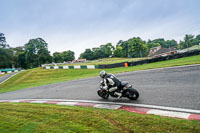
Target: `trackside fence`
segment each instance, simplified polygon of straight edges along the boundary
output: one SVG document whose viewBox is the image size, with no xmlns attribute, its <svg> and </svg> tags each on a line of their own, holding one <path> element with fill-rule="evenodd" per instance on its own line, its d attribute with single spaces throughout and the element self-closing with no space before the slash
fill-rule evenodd
<svg viewBox="0 0 200 133">
<path fill-rule="evenodd" d="M 42 69 L 96 69 L 100 66 L 96 65 L 86 65 L 84 66 L 80 65 L 76 65 L 74 66 L 43 66 Z"/>
<path fill-rule="evenodd" d="M 79 65 L 69 66 L 42 66 L 42 69 L 107 69 L 111 68 L 124 67 L 140 65 L 145 64 L 156 62 L 169 60 L 176 59 L 184 57 L 187 57 L 196 55 L 200 55 L 200 50 L 192 50 L 194 51 L 189 51 L 182 53 L 178 53 L 170 55 L 157 57 L 155 58 L 140 60 L 141 61 L 125 62 L 112 64 L 94 65 L 87 65 L 83 66 Z"/>
<path fill-rule="evenodd" d="M 158 57 L 154 58 L 148 59 L 137 61 L 130 62 L 126 62 L 111 64 L 103 65 L 99 65 L 100 70 L 101 69 L 112 68 L 123 67 L 132 66 L 140 65 L 150 63 L 156 62 L 169 60 L 176 59 L 184 57 L 187 57 L 196 55 L 200 55 L 200 50 L 194 50 L 192 51 L 185 52 L 183 53 L 179 53 L 171 55 Z"/>
<path fill-rule="evenodd" d="M 5 74 L 7 73 L 18 72 L 22 70 L 12 69 L 0 69 L 0 74 Z"/>
</svg>

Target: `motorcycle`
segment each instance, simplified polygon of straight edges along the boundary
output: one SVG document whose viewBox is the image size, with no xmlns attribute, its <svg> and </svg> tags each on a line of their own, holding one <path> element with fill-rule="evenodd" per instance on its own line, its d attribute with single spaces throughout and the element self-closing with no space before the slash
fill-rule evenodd
<svg viewBox="0 0 200 133">
<path fill-rule="evenodd" d="M 120 86 L 117 90 L 113 92 L 109 92 L 108 90 L 103 89 L 104 84 L 102 80 L 100 86 L 100 87 L 97 92 L 97 93 L 100 97 L 104 99 L 108 99 L 109 96 L 116 98 L 119 96 L 115 94 L 115 92 L 119 92 L 123 94 L 122 95 L 121 97 L 126 97 L 130 99 L 131 100 L 137 100 L 139 97 L 139 92 L 135 89 L 131 86 L 133 85 L 129 85 L 128 82 L 124 81 L 122 81 Z"/>
</svg>

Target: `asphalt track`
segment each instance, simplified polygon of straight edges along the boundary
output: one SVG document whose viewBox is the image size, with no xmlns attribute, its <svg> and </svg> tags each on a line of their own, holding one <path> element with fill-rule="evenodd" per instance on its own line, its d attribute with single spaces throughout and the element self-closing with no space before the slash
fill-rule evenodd
<svg viewBox="0 0 200 133">
<path fill-rule="evenodd" d="M 101 99 L 96 93 L 99 86 L 100 77 L 96 77 L 85 79 L 70 81 L 48 85 L 26 89 L 0 94 L 0 100 L 25 99 L 60 99 L 83 100 L 104 101 L 115 102 L 141 104 L 174 107 L 180 108 L 200 110 L 200 64 L 195 66 L 180 67 L 148 70 L 141 71 L 135 72 L 131 72 L 116 74 L 117 77 L 121 80 L 127 81 L 135 87 L 140 93 L 139 99 L 135 101 L 131 101 L 126 98 L 118 99 L 110 98 L 106 100 Z"/>
<path fill-rule="evenodd" d="M 1 77 L 0 78 L 0 84 L 4 82 L 11 77 L 18 73 L 19 72 L 14 72 L 9 74 L 8 74 Z"/>
</svg>

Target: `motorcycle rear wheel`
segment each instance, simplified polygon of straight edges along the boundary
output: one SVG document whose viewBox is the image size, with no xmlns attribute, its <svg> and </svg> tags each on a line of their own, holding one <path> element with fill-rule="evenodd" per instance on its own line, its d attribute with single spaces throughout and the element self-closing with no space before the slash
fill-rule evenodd
<svg viewBox="0 0 200 133">
<path fill-rule="evenodd" d="M 128 98 L 131 100 L 137 100 L 139 97 L 139 93 L 136 89 L 132 88 L 128 88 L 130 89 L 127 89 L 127 93 L 126 93 Z"/>
</svg>

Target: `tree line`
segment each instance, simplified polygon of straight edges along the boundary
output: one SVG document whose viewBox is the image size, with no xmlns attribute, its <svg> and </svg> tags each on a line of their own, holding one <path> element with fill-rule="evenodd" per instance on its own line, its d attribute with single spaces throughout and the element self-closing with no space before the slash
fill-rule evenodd
<svg viewBox="0 0 200 133">
<path fill-rule="evenodd" d="M 29 68 L 34 68 L 42 65 L 43 64 L 51 63 L 53 62 L 57 63 L 61 63 L 74 60 L 75 58 L 75 54 L 73 51 L 69 50 L 61 52 L 54 52 L 52 56 L 49 51 L 48 48 L 48 44 L 44 39 L 40 38 L 30 39 L 27 43 L 22 46 L 16 47 L 10 47 L 8 43 L 6 42 L 6 38 L 4 34 L 0 32 L 0 68 L 11 68 L 11 67 L 28 69 Z M 125 41 L 121 40 L 115 46 L 110 43 L 104 44 L 99 47 L 85 49 L 85 50 L 82 54 L 81 52 L 79 59 L 95 60 L 95 59 L 111 57 L 118 57 L 131 58 L 144 57 L 148 56 L 148 55 L 150 48 L 157 47 L 155 46 L 160 46 L 164 48 L 169 48 L 174 47 L 178 49 L 182 49 L 190 47 L 194 45 L 199 45 L 200 43 L 200 34 L 196 36 L 192 35 L 188 34 L 190 35 L 185 35 L 184 40 L 177 43 L 177 41 L 173 40 L 165 40 L 164 38 L 160 38 L 152 40 L 145 41 L 143 40 L 139 37 L 134 37 L 129 39 Z"/>
<path fill-rule="evenodd" d="M 53 56 L 50 55 L 50 51 L 48 49 L 48 43 L 46 43 L 44 39 L 40 38 L 32 39 L 30 39 L 28 43 L 24 44 L 24 46 L 15 47 L 15 48 L 9 46 L 6 41 L 6 38 L 3 33 L 0 33 L 0 68 L 13 68 L 11 67 L 20 68 L 26 68 L 24 69 L 30 68 L 34 68 L 42 65 L 43 64 L 49 63 L 56 62 L 70 61 L 75 59 L 75 54 L 74 52 L 69 50 L 67 51 L 61 52 L 57 52 L 53 53 Z"/>
<path fill-rule="evenodd" d="M 160 46 L 163 48 L 171 48 L 173 47 L 177 49 L 182 49 L 190 47 L 194 45 L 199 45 L 200 43 L 200 34 L 196 36 L 192 35 L 185 35 L 184 40 L 177 43 L 177 41 L 173 39 L 171 40 L 165 40 L 164 38 L 160 38 L 152 40 L 145 41 L 143 40 L 139 37 L 134 37 L 125 41 L 121 40 L 118 42 L 116 46 L 114 46 L 110 43 L 108 43 L 99 47 L 90 49 L 84 49 L 86 50 L 82 53 L 81 54 L 79 58 L 84 58 L 88 60 L 92 60 L 102 58 L 110 57 L 114 57 L 133 58 L 144 57 L 148 56 L 149 52 L 150 49 L 154 47 Z"/>
</svg>

